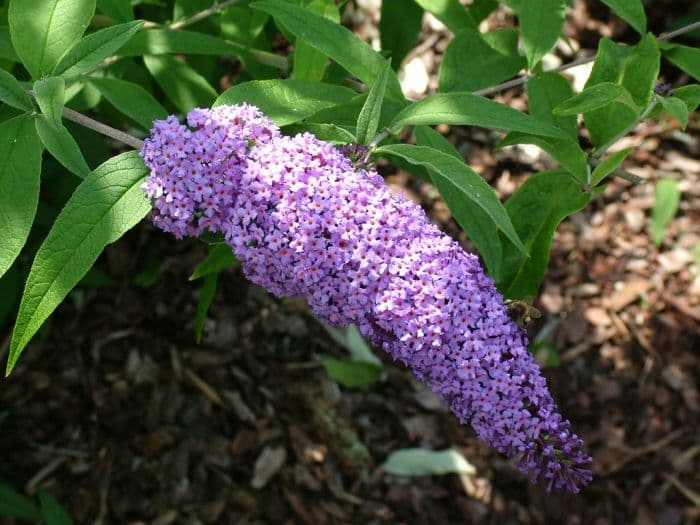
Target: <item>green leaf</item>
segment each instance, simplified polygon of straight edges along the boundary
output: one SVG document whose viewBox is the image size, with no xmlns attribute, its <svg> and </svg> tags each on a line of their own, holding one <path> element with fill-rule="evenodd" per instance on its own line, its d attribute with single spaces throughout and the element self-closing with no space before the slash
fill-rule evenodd
<svg viewBox="0 0 700 525">
<path fill-rule="evenodd" d="M 430 147 L 452 156 L 461 161 L 464 160 L 462 156 L 452 143 L 441 134 L 432 128 L 425 126 L 418 126 L 414 128 L 415 141 L 417 145 Z"/>
<path fill-rule="evenodd" d="M 163 29 L 152 29 L 136 33 L 120 50 L 120 55 L 125 56 L 160 55 L 174 54 L 203 55 L 239 55 L 245 50 L 245 46 L 228 41 L 203 33 L 191 31 Z"/>
<path fill-rule="evenodd" d="M 285 134 L 292 135 L 299 133 L 308 132 L 313 134 L 319 139 L 335 144 L 344 144 L 357 143 L 357 140 L 352 133 L 334 124 L 325 124 L 308 122 L 303 124 L 293 125 L 285 127 Z"/>
<path fill-rule="evenodd" d="M 404 59 L 417 42 L 421 30 L 424 10 L 413 1 L 399 0 L 382 0 L 379 26 L 381 49 L 391 53 L 393 70 L 398 70 Z"/>
<path fill-rule="evenodd" d="M 7 370 L 9 374 L 26 345 L 46 319 L 93 264 L 106 245 L 114 242 L 146 216 L 150 209 L 150 205 L 140 187 L 148 172 L 137 151 L 130 151 L 110 159 L 97 168 L 80 184 L 55 221 L 48 235 L 36 255 L 27 280 L 11 342 Z"/>
<path fill-rule="evenodd" d="M 440 124 L 463 125 L 473 125 L 510 131 L 519 131 L 543 136 L 560 137 L 565 136 L 562 131 L 548 123 L 543 122 L 503 104 L 469 93 L 451 93 L 429 96 L 408 106 L 397 115 L 392 122 L 393 126 L 414 125 L 436 125 Z"/>
<path fill-rule="evenodd" d="M 516 231 L 526 248 L 526 256 L 505 245 L 501 278 L 497 280 L 498 288 L 505 297 L 512 299 L 525 299 L 536 295 L 543 277 L 549 260 L 552 237 L 557 226 L 564 218 L 581 209 L 589 202 L 589 196 L 581 191 L 581 185 L 575 182 L 568 173 L 561 169 L 542 172 L 532 176 L 507 200 L 505 206 Z"/>
<path fill-rule="evenodd" d="M 406 448 L 392 452 L 380 468 L 395 476 L 419 476 L 452 474 L 453 473 L 471 475 L 476 474 L 476 469 L 459 451 L 452 449 L 437 451 L 421 448 Z"/>
<path fill-rule="evenodd" d="M 578 127 L 576 115 L 566 116 L 555 116 L 552 111 L 557 105 L 575 95 L 568 81 L 561 74 L 553 72 L 545 72 L 528 78 L 527 85 L 528 106 L 530 114 L 542 122 L 547 122 L 560 128 L 573 140 L 578 141 Z"/>
<path fill-rule="evenodd" d="M 374 137 L 377 131 L 381 114 L 382 105 L 386 89 L 387 81 L 391 68 L 390 61 L 387 61 L 384 69 L 377 78 L 369 92 L 358 118 L 356 130 L 357 143 L 363 145 L 368 145 Z"/>
<path fill-rule="evenodd" d="M 294 66 L 292 78 L 299 80 L 304 80 L 320 82 L 323 78 L 328 62 L 328 58 L 324 53 L 319 51 L 300 38 L 294 46 L 293 62 Z M 336 23 L 340 23 L 340 18 L 337 6 L 327 0 L 313 0 L 305 5 L 304 8 L 320 16 L 322 16 Z"/>
<path fill-rule="evenodd" d="M 604 178 L 618 168 L 619 166 L 634 149 L 630 147 L 631 148 L 626 148 L 610 155 L 599 163 L 595 168 L 592 174 L 590 184 L 593 187 L 597 186 Z"/>
<path fill-rule="evenodd" d="M 471 28 L 466 28 L 457 33 L 446 49 L 441 62 L 439 73 L 439 86 L 441 92 L 465 91 L 474 91 L 494 85 L 515 75 L 525 66 L 525 59 L 517 53 L 517 31 L 510 29 L 495 31 L 489 34 L 492 40 L 498 39 L 500 50 L 492 46 L 478 30 Z M 478 74 L 465 74 L 465 71 L 478 71 Z"/>
<path fill-rule="evenodd" d="M 355 132 L 357 121 L 361 110 L 367 97 L 367 94 L 355 96 L 348 102 L 335 106 L 322 109 L 316 112 L 305 120 L 305 124 L 310 122 L 315 123 L 333 124 L 346 130 L 351 133 Z M 382 129 L 389 126 L 391 120 L 405 105 L 387 97 L 382 104 L 379 126 Z"/>
<path fill-rule="evenodd" d="M 382 361 L 373 353 L 371 348 L 367 341 L 361 334 L 356 325 L 352 324 L 342 328 L 336 328 L 323 324 L 323 326 L 335 342 L 347 349 L 353 362 L 359 362 L 370 363 L 381 369 L 383 368 Z"/>
<path fill-rule="evenodd" d="M 11 37 L 16 53 L 35 80 L 51 72 L 60 58 L 78 41 L 89 24 L 95 9 L 95 0 L 43 0 L 40 5 L 34 0 L 12 0 L 9 5 L 8 18 Z"/>
<path fill-rule="evenodd" d="M 498 8 L 499 3 L 495 0 L 473 0 L 469 7 L 469 11 L 472 17 L 477 24 L 481 23 L 484 20 L 494 11 Z"/>
<path fill-rule="evenodd" d="M 14 50 L 10 36 L 9 26 L 5 25 L 0 25 L 0 58 L 8 60 L 14 63 L 19 61 L 19 60 Z"/>
<path fill-rule="evenodd" d="M 216 294 L 218 274 L 214 272 L 206 275 L 200 293 L 197 305 L 197 312 L 195 322 L 196 342 L 199 343 L 203 333 L 205 320 L 207 312 Z"/>
<path fill-rule="evenodd" d="M 373 50 L 370 45 L 361 40 L 348 29 L 325 18 L 310 12 L 300 7 L 284 2 L 265 0 L 250 4 L 254 8 L 259 9 L 269 14 L 281 23 L 299 39 L 303 40 L 335 61 L 367 85 L 371 85 L 380 74 L 384 67 L 385 59 L 378 53 Z M 389 95 L 398 100 L 403 100 L 403 96 L 397 77 L 392 73 L 388 79 L 387 90 Z"/>
<path fill-rule="evenodd" d="M 42 148 L 30 117 L 20 116 L 0 123 L 0 277 L 8 270 L 26 242 L 36 212 L 39 193 Z"/>
<path fill-rule="evenodd" d="M 336 106 L 349 101 L 356 95 L 354 91 L 337 85 L 308 81 L 289 79 L 271 80 L 252 81 L 236 85 L 228 89 L 217 98 L 213 105 L 234 104 L 245 102 L 255 105 L 280 126 L 286 125 L 300 121 L 312 115 L 321 109 Z"/>
<path fill-rule="evenodd" d="M 598 53 L 590 76 L 586 84 L 586 89 L 598 84 L 608 82 L 622 85 L 630 94 L 637 107 L 635 111 L 625 103 L 615 102 L 608 107 L 584 113 L 584 119 L 590 134 L 592 143 L 597 147 L 604 145 L 633 123 L 637 118 L 640 109 L 645 108 L 651 99 L 653 88 L 659 74 L 659 54 L 657 42 L 651 34 L 643 37 L 638 45 L 631 48 L 620 46 L 607 39 L 602 39 L 599 45 Z"/>
<path fill-rule="evenodd" d="M 622 72 L 621 83 L 630 93 L 634 101 L 639 108 L 644 108 L 650 103 L 660 70 L 660 54 L 657 39 L 650 33 L 643 36 L 640 41 L 635 47 L 625 61 Z"/>
<path fill-rule="evenodd" d="M 691 84 L 674 89 L 672 93 L 673 97 L 684 101 L 687 107 L 688 113 L 695 111 L 700 104 L 700 85 L 696 84 Z"/>
<path fill-rule="evenodd" d="M 680 123 L 684 130 L 688 123 L 689 114 L 687 105 L 683 100 L 673 97 L 659 97 L 658 99 L 665 111 L 675 117 Z"/>
<path fill-rule="evenodd" d="M 77 143 L 68 130 L 61 123 L 57 124 L 52 123 L 43 115 L 37 115 L 35 118 L 35 127 L 41 141 L 48 151 L 67 169 L 74 174 L 82 179 L 86 178 L 91 171 L 87 164 Z"/>
<path fill-rule="evenodd" d="M 54 70 L 54 75 L 74 76 L 89 72 L 93 69 L 104 59 L 114 54 L 140 30 L 143 25 L 143 21 L 134 21 L 99 30 L 85 37 L 81 40 L 61 58 Z"/>
<path fill-rule="evenodd" d="M 343 360 L 332 358 L 324 358 L 322 363 L 328 375 L 346 387 L 353 388 L 374 383 L 380 379 L 382 374 L 382 368 L 372 363 L 361 361 L 347 360 Z"/>
<path fill-rule="evenodd" d="M 563 27 L 565 7 L 566 3 L 562 0 L 528 0 L 526 7 L 518 12 L 521 32 L 529 69 L 533 70 L 545 54 L 550 51 L 558 39 Z"/>
<path fill-rule="evenodd" d="M 168 117 L 168 113 L 150 93 L 139 85 L 128 81 L 110 78 L 91 78 L 90 83 L 119 111 L 136 122 L 145 130 L 150 130 L 154 120 L 162 120 Z"/>
<path fill-rule="evenodd" d="M 661 246 L 664 239 L 665 229 L 675 216 L 681 199 L 681 192 L 676 180 L 668 178 L 663 178 L 658 181 L 655 191 L 655 198 L 651 214 L 651 227 L 652 239 L 656 246 Z"/>
<path fill-rule="evenodd" d="M 30 521 L 37 522 L 41 521 L 42 517 L 40 511 L 32 501 L 15 491 L 7 484 L 0 482 L 0 516 L 12 518 L 18 518 Z"/>
<path fill-rule="evenodd" d="M 630 24 L 639 34 L 644 35 L 646 32 L 647 23 L 643 5 L 641 0 L 602 0 L 602 2 L 612 9 L 618 16 Z"/>
<path fill-rule="evenodd" d="M 188 279 L 192 281 L 209 275 L 212 273 L 217 273 L 222 270 L 239 263 L 228 244 L 223 243 L 210 245 L 208 255 L 195 269 Z"/>
<path fill-rule="evenodd" d="M 131 0 L 97 0 L 97 9 L 110 18 L 116 23 L 124 23 L 132 21 L 134 18 L 133 13 L 133 9 L 131 4 Z"/>
<path fill-rule="evenodd" d="M 476 28 L 477 24 L 464 6 L 460 4 L 459 0 L 415 0 L 424 10 L 431 13 L 454 33 L 456 33 L 466 28 Z"/>
<path fill-rule="evenodd" d="M 696 80 L 700 81 L 700 48 L 687 46 L 678 44 L 665 44 L 663 53 L 664 57 Z"/>
<path fill-rule="evenodd" d="M 65 82 L 63 78 L 59 77 L 50 77 L 35 81 L 33 87 L 34 96 L 41 111 L 52 124 L 60 125 L 62 121 L 63 110 L 65 98 Z"/>
<path fill-rule="evenodd" d="M 516 132 L 512 132 L 505 137 L 498 146 L 503 147 L 518 144 L 533 144 L 538 146 L 555 159 L 559 164 L 573 175 L 582 183 L 586 183 L 588 178 L 588 164 L 586 154 L 577 142 L 569 138 L 560 138 L 544 137 Z"/>
<path fill-rule="evenodd" d="M 37 493 L 40 502 L 42 519 L 45 525 L 73 525 L 73 522 L 66 512 L 56 499 L 47 492 L 43 490 L 39 489 Z"/>
<path fill-rule="evenodd" d="M 33 111 L 33 105 L 30 98 L 23 88 L 12 74 L 0 68 L 0 101 L 23 111 Z"/>
<path fill-rule="evenodd" d="M 564 101 L 554 108 L 553 115 L 560 116 L 575 115 L 591 111 L 602 108 L 614 102 L 620 102 L 625 104 L 635 111 L 637 110 L 636 106 L 630 94 L 623 86 L 609 82 L 604 82 L 584 89 L 582 92 Z"/>
<path fill-rule="evenodd" d="M 210 107 L 217 97 L 217 92 L 204 77 L 183 61 L 167 55 L 147 55 L 143 57 L 145 65 L 160 87 L 177 108 L 184 113 L 195 107 Z"/>
<path fill-rule="evenodd" d="M 382 154 L 396 155 L 411 163 L 425 167 L 429 170 L 434 183 L 458 222 L 482 255 L 491 275 L 498 276 L 500 267 L 501 245 L 496 241 L 499 228 L 517 248 L 524 251 L 524 246 L 515 231 L 508 215 L 491 187 L 478 175 L 461 161 L 450 155 L 429 147 L 403 144 L 381 146 L 375 153 Z"/>
</svg>

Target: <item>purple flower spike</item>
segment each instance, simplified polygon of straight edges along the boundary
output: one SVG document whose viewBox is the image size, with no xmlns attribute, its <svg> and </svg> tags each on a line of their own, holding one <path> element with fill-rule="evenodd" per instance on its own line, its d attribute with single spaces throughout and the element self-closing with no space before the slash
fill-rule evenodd
<svg viewBox="0 0 700 525">
<path fill-rule="evenodd" d="M 221 184 L 230 184 L 230 193 L 216 215 L 218 226 L 243 266 L 246 277 L 278 296 L 304 295 L 318 318 L 338 327 L 355 323 L 366 337 L 412 369 L 415 375 L 444 399 L 461 422 L 470 423 L 478 435 L 506 456 L 519 458 L 519 466 L 534 481 L 544 477 L 549 491 L 553 486 L 575 492 L 591 481 L 590 458 L 583 451 L 583 441 L 570 431 L 570 424 L 560 416 L 538 367 L 528 349 L 524 331 L 513 322 L 491 279 L 485 275 L 477 259 L 429 222 L 422 209 L 404 197 L 392 194 L 377 173 L 357 168 L 333 146 L 308 134 L 283 138 L 272 125 L 262 136 L 249 136 L 250 149 L 235 150 L 235 160 L 216 172 Z M 159 140 L 151 139 L 144 148 L 144 158 L 153 172 L 145 186 L 151 198 L 161 199 L 172 193 L 159 192 L 158 180 L 173 178 L 161 175 L 163 163 L 153 162 Z M 161 223 L 176 220 L 174 208 L 157 207 Z M 192 193 L 184 193 L 178 202 L 196 202 L 199 207 L 190 213 L 201 218 L 201 204 Z M 186 158 L 207 174 L 212 162 Z M 171 230 L 177 235 L 195 235 L 199 228 Z M 230 134 L 245 142 L 239 121 Z M 205 156 L 219 144 L 210 142 L 203 152 Z M 264 117 L 246 107 L 257 120 Z M 156 128 L 154 138 L 164 132 Z"/>
</svg>

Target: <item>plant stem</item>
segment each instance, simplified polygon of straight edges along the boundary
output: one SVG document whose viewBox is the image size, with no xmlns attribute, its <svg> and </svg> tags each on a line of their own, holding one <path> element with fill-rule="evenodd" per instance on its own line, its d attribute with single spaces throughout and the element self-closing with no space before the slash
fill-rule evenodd
<svg viewBox="0 0 700 525">
<path fill-rule="evenodd" d="M 225 0 L 216 4 L 215 4 L 209 8 L 193 15 L 192 16 L 181 21 L 170 24 L 168 28 L 176 30 L 193 24 L 223 10 L 227 7 L 237 2 L 237 0 Z"/>
<path fill-rule="evenodd" d="M 143 141 L 131 135 L 102 123 L 69 108 L 64 108 L 63 115 L 66 119 L 74 122 L 82 126 L 93 130 L 103 135 L 121 142 L 138 150 L 143 146 Z"/>
</svg>

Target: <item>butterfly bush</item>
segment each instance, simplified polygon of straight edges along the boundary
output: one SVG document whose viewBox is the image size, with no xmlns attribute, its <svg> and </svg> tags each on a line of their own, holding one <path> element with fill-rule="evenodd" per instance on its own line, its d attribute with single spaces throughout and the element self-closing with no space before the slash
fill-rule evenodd
<svg viewBox="0 0 700 525">
<path fill-rule="evenodd" d="M 583 442 L 563 419 L 528 348 L 524 330 L 510 319 L 502 298 L 476 258 L 430 222 L 421 208 L 403 196 L 392 194 L 376 172 L 359 168 L 335 147 L 307 133 L 292 137 L 282 136 L 278 128 L 254 106 L 241 105 L 191 110 L 184 125 L 172 117 L 156 123 L 141 153 L 152 173 L 142 188 L 154 203 L 153 222 L 179 238 L 208 231 L 222 233 L 241 263 L 247 278 L 278 296 L 303 295 L 318 318 L 336 327 L 356 323 L 362 334 L 413 370 L 414 375 L 442 397 L 462 423 L 470 423 L 479 437 L 508 457 L 518 457 L 519 467 L 534 481 L 544 477 L 549 491 L 553 486 L 575 492 L 591 481 L 590 458 L 583 450 Z"/>
</svg>

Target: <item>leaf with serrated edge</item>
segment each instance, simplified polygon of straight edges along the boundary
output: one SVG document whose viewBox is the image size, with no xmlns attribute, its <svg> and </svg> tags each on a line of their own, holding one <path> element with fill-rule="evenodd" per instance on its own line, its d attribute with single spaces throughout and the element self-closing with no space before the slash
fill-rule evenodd
<svg viewBox="0 0 700 525">
<path fill-rule="evenodd" d="M 55 221 L 51 230 L 36 255 L 27 280 L 11 342 L 7 368 L 7 374 L 11 372 L 25 346 L 47 318 L 75 285 L 86 273 L 106 246 L 114 242 L 146 216 L 151 207 L 140 187 L 148 172 L 137 151 L 131 151 L 111 158 L 96 169 L 80 184 Z"/>
<path fill-rule="evenodd" d="M 0 277 L 8 270 L 26 242 L 37 209 L 39 192 L 42 148 L 30 116 L 19 116 L 0 123 Z"/>
</svg>

